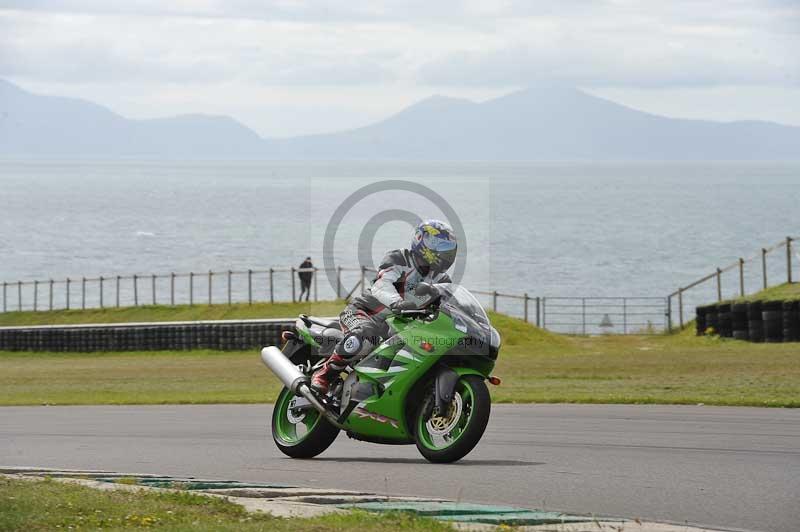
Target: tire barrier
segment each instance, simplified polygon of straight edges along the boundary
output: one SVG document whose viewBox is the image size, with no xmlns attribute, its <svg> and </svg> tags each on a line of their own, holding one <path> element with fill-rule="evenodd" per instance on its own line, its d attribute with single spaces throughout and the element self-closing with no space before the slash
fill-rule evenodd
<svg viewBox="0 0 800 532">
<path fill-rule="evenodd" d="M 205 322 L 182 322 L 127 324 L 18 327 L 0 327 L 0 350 L 17 351 L 80 352 L 113 351 L 186 350 L 196 349 L 235 350 L 259 349 L 264 346 L 280 344 L 282 331 L 294 328 L 294 320 L 256 320 Z"/>
<path fill-rule="evenodd" d="M 754 301 L 747 304 L 748 323 L 749 341 L 759 343 L 764 341 L 764 334 L 762 314 L 762 302 L 758 301 Z"/>
<path fill-rule="evenodd" d="M 749 340 L 748 307 L 746 303 L 735 303 L 731 305 L 731 315 L 732 337 L 739 340 Z"/>
<path fill-rule="evenodd" d="M 697 307 L 696 331 L 697 335 L 704 335 L 711 329 L 719 336 L 754 342 L 800 342 L 800 301 L 754 301 L 747 303 L 721 303 Z"/>
<path fill-rule="evenodd" d="M 717 306 L 718 322 L 718 333 L 721 337 L 732 338 L 732 326 L 731 303 L 722 303 Z"/>
<path fill-rule="evenodd" d="M 705 333 L 707 326 L 706 316 L 708 307 L 706 306 L 698 306 L 696 309 L 696 333 L 699 337 Z"/>
<path fill-rule="evenodd" d="M 762 310 L 764 333 L 764 338 L 765 342 L 776 343 L 783 341 L 783 302 L 779 301 L 768 301 L 763 303 Z"/>
<path fill-rule="evenodd" d="M 783 303 L 783 340 L 786 342 L 793 342 L 800 341 L 800 301 L 787 301 Z"/>
<path fill-rule="evenodd" d="M 716 305 L 711 305 L 706 308 L 706 330 L 705 328 L 704 333 L 710 329 L 714 330 L 714 334 L 718 334 L 719 330 L 718 309 L 717 311 Z"/>
</svg>

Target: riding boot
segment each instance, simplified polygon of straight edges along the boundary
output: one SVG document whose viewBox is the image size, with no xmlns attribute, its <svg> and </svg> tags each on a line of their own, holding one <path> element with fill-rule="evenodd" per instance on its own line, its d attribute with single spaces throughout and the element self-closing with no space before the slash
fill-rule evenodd
<svg viewBox="0 0 800 532">
<path fill-rule="evenodd" d="M 311 384 L 312 389 L 321 394 L 327 394 L 330 384 L 330 379 L 344 370 L 347 365 L 346 359 L 335 353 L 330 356 L 320 368 L 312 375 Z"/>
</svg>

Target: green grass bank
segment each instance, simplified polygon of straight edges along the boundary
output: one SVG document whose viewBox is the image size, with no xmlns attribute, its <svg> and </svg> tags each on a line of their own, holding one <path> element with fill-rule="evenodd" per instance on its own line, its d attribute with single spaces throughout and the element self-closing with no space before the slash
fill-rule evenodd
<svg viewBox="0 0 800 532">
<path fill-rule="evenodd" d="M 502 386 L 490 387 L 495 402 L 648 403 L 800 407 L 800 350 L 796 344 L 755 344 L 709 337 L 695 337 L 690 328 L 674 335 L 643 336 L 566 337 L 541 330 L 514 318 L 492 313 L 492 320 L 504 339 L 495 373 L 503 380 Z M 0 405 L 88 404 L 272 403 L 280 388 L 278 383 L 261 364 L 257 352 L 180 351 L 176 352 L 60 353 L 0 352 Z M 39 323 L 72 323 L 273 317 L 287 317 L 303 312 L 320 315 L 337 315 L 341 304 L 330 302 L 321 304 L 287 304 L 242 306 L 146 307 L 17 315 L 18 320 L 34 314 Z"/>
<path fill-rule="evenodd" d="M 730 301 L 737 302 L 762 301 L 777 301 L 800 300 L 800 283 L 786 283 L 774 286 L 750 295 L 732 300 Z"/>
<path fill-rule="evenodd" d="M 320 316 L 337 316 L 344 305 L 344 301 L 325 301 L 319 302 L 285 303 L 265 303 L 222 305 L 180 305 L 175 307 L 158 305 L 131 307 L 77 310 L 59 310 L 39 312 L 28 311 L 0 313 L 0 326 L 22 326 L 105 323 L 148 322 L 216 320 L 261 319 L 294 317 L 302 313 Z"/>
</svg>

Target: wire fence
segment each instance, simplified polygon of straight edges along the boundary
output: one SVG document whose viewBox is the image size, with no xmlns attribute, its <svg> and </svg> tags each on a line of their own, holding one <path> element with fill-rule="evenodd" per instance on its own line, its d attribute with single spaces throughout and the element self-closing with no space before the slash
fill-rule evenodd
<svg viewBox="0 0 800 532">
<path fill-rule="evenodd" d="M 303 273 L 311 274 L 309 290 L 302 297 L 310 301 L 328 300 L 345 298 L 360 286 L 364 286 L 367 268 L 337 267 L 333 272 L 336 280 L 331 287 L 327 275 L 323 276 L 324 281 L 320 283 L 318 274 L 328 272 L 323 268 L 292 268 L 279 268 L 156 274 L 137 274 L 7 282 L 2 282 L 2 312 L 123 307 L 127 306 L 196 304 L 274 302 L 300 300 L 302 286 L 298 274 Z"/>
<path fill-rule="evenodd" d="M 667 297 L 545 297 L 502 293 L 495 291 L 472 291 L 482 299 L 486 307 L 494 311 L 521 318 L 525 321 L 554 332 L 577 335 L 620 334 L 658 334 L 666 330 L 669 322 Z"/>
<path fill-rule="evenodd" d="M 799 237 L 787 237 L 780 242 L 760 250 L 750 257 L 740 258 L 727 266 L 719 267 L 707 275 L 678 289 L 667 296 L 668 316 L 667 328 L 672 329 L 676 322 L 681 329 L 695 317 L 695 308 L 710 301 L 721 301 L 742 297 L 766 289 L 771 285 L 796 282 L 800 277 L 800 256 L 795 257 L 794 243 Z"/>
<path fill-rule="evenodd" d="M 311 301 L 347 299 L 358 290 L 362 291 L 369 285 L 367 275 L 376 270 L 365 267 L 339 267 L 335 269 L 283 267 L 279 268 L 156 274 L 137 274 L 7 282 L 2 282 L 2 312 L 123 307 L 127 306 L 197 304 L 226 304 L 264 302 Z M 487 308 L 517 317 L 551 331 L 569 334 L 654 334 L 673 329 L 676 320 L 681 328 L 694 317 L 694 308 L 711 300 L 722 301 L 764 289 L 777 282 L 795 282 L 800 276 L 797 270 L 800 260 L 793 259 L 793 236 L 715 271 L 663 297 L 547 297 L 474 290 Z M 311 274 L 309 289 L 303 292 L 299 277 L 301 273 Z M 329 272 L 335 281 L 329 284 Z M 320 273 L 324 280 L 319 282 Z"/>
<path fill-rule="evenodd" d="M 302 294 L 302 299 L 312 301 L 346 299 L 369 286 L 374 269 L 366 267 L 338 267 L 332 271 L 335 282 L 329 283 L 328 271 L 323 268 L 283 268 L 190 272 L 186 273 L 136 274 L 9 282 L 2 282 L 2 312 L 134 307 L 150 305 L 251 304 L 258 302 L 293 302 L 301 300 L 300 273 L 311 274 L 309 290 Z M 488 291 L 472 291 L 492 310 L 505 313 L 557 332 L 572 334 L 620 333 L 625 334 L 655 332 L 663 321 L 664 298 L 596 298 L 544 297 Z M 647 302 L 647 320 L 637 317 L 643 314 L 635 311 L 642 303 Z"/>
</svg>

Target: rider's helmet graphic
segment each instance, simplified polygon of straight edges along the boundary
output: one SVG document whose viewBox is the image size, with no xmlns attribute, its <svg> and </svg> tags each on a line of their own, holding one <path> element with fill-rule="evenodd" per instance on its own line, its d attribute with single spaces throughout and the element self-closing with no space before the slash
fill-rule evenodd
<svg viewBox="0 0 800 532">
<path fill-rule="evenodd" d="M 450 268 L 454 262 L 457 252 L 457 241 L 454 231 L 447 223 L 438 220 L 430 219 L 422 222 L 415 229 L 411 245 L 411 251 L 418 268 L 424 270 L 430 269 L 439 272 L 443 272 Z"/>
</svg>

